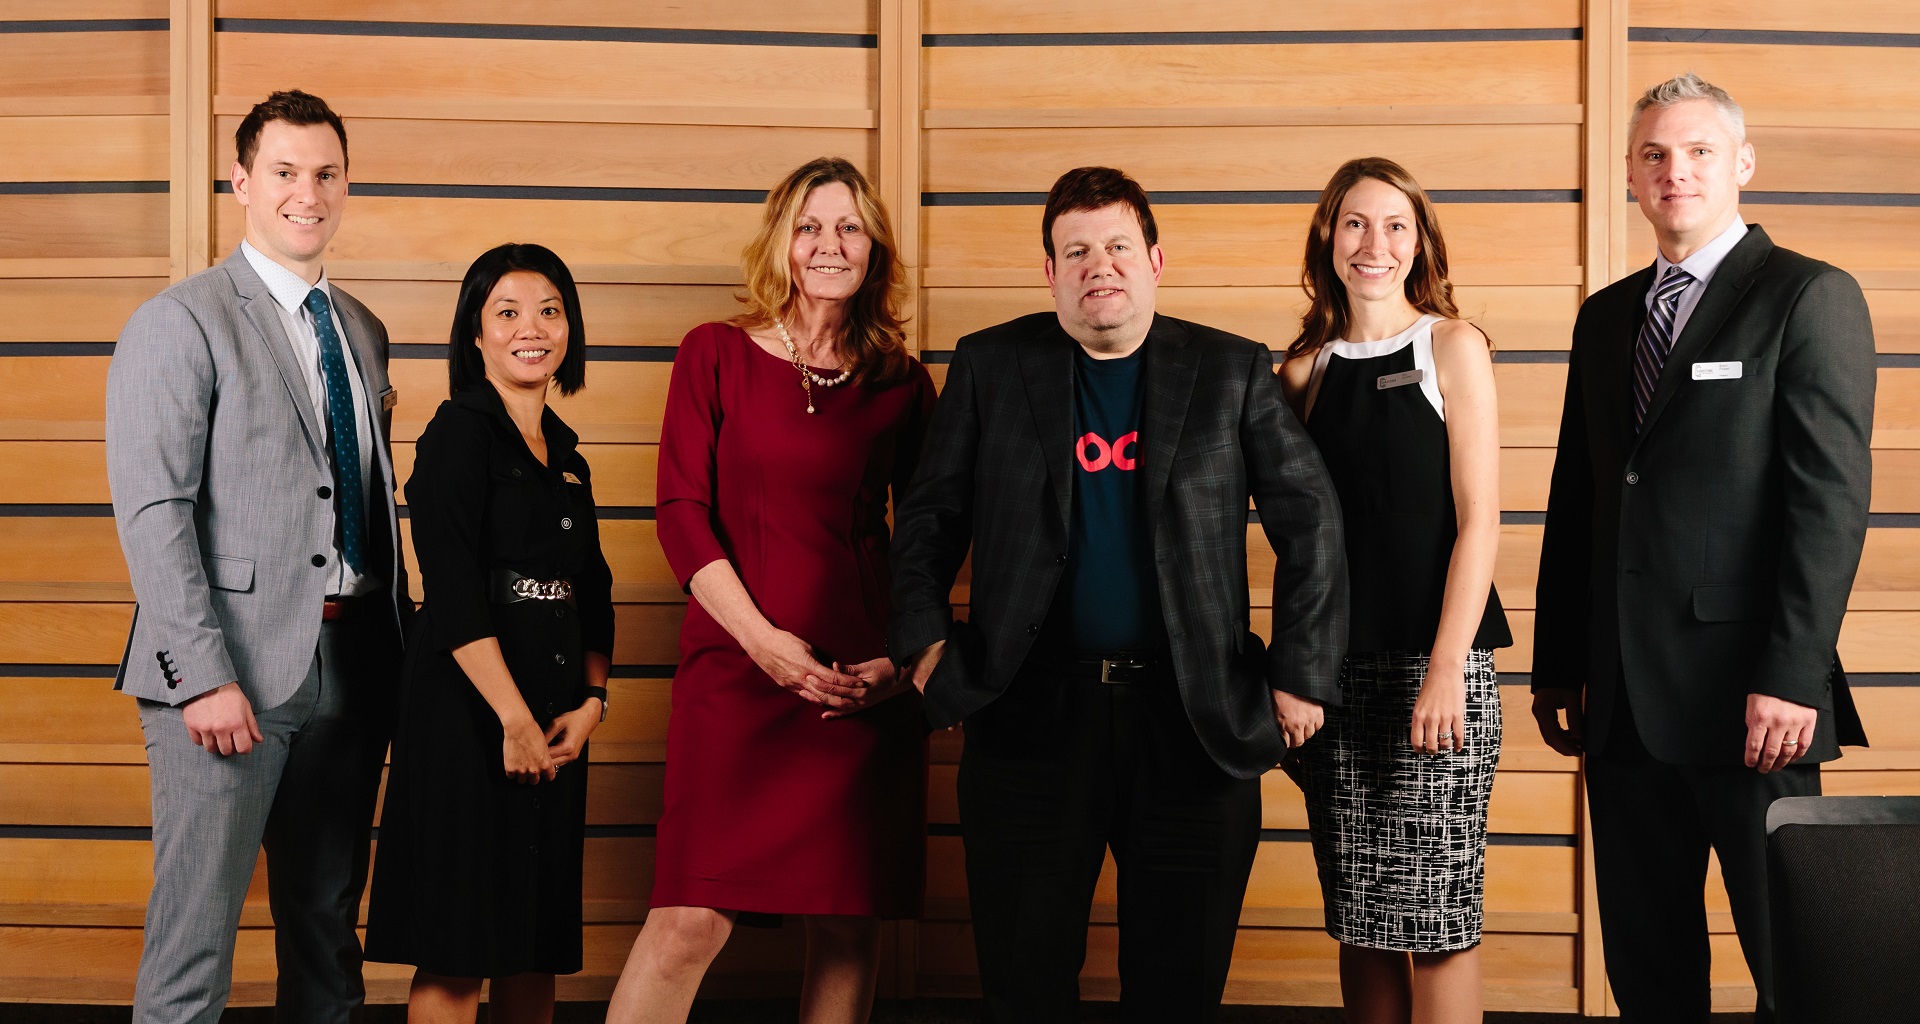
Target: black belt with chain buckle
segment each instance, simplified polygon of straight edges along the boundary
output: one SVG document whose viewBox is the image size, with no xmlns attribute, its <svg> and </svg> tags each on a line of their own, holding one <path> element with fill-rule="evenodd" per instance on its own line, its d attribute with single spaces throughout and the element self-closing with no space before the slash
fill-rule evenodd
<svg viewBox="0 0 1920 1024">
<path fill-rule="evenodd" d="M 493 571 L 490 598 L 495 604 L 510 604 L 529 600 L 562 601 L 570 606 L 574 605 L 573 587 L 570 581 L 564 579 L 548 581 L 532 579 L 511 570 L 499 569 Z"/>
</svg>

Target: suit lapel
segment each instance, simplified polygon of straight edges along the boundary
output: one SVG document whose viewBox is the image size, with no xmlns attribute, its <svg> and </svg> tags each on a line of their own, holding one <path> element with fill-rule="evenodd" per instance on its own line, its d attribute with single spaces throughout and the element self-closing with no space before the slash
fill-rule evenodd
<svg viewBox="0 0 1920 1024">
<path fill-rule="evenodd" d="M 247 318 L 254 325 L 256 338 L 276 366 L 287 388 L 290 400 L 309 440 L 310 452 L 322 468 L 327 468 L 322 432 L 308 391 L 307 378 L 297 362 L 281 320 L 281 310 L 264 283 L 254 271 L 243 253 L 237 250 L 223 264 L 241 299 Z"/>
<path fill-rule="evenodd" d="M 1690 365 L 1706 345 L 1718 332 L 1751 285 L 1754 274 L 1764 263 L 1773 246 L 1766 233 L 1755 225 L 1732 249 L 1717 268 L 1665 362 L 1639 433 L 1643 439 L 1652 432 L 1662 412 L 1691 370 Z"/>
<path fill-rule="evenodd" d="M 1055 321 L 1051 327 L 1029 342 L 1018 347 L 1020 368 L 1025 384 L 1029 406 L 1057 502 L 1058 521 L 1063 531 L 1069 526 L 1073 479 L 1071 469 L 1073 454 L 1072 416 L 1074 405 L 1072 364 L 1074 342 Z"/>
<path fill-rule="evenodd" d="M 1146 386 L 1140 439 L 1142 484 L 1147 501 L 1148 524 L 1157 523 L 1167 490 L 1173 456 L 1181 435 L 1197 375 L 1199 354 L 1188 345 L 1188 331 L 1177 321 L 1157 315 L 1146 340 L 1145 367 Z"/>
</svg>

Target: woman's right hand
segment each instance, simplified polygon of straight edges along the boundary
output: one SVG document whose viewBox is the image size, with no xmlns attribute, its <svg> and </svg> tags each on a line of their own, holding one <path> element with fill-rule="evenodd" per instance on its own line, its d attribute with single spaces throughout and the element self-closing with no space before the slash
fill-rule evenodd
<svg viewBox="0 0 1920 1024">
<path fill-rule="evenodd" d="M 504 728 L 503 761 L 507 777 L 513 782 L 530 785 L 553 780 L 557 772 L 544 734 L 532 717 L 528 715 Z"/>
<path fill-rule="evenodd" d="M 812 646 L 790 632 L 773 628 L 765 638 L 748 649 L 749 656 L 775 683 L 812 703 L 835 708 L 850 706 L 865 694 L 868 684 L 863 680 L 823 664 L 815 657 Z"/>
</svg>

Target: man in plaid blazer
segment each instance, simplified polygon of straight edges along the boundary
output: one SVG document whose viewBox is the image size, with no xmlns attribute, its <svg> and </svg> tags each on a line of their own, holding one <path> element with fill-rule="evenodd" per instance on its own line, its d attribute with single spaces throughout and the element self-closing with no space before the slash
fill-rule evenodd
<svg viewBox="0 0 1920 1024">
<path fill-rule="evenodd" d="M 1257 343 L 1153 311 L 1164 260 L 1148 199 L 1132 179 L 1112 168 L 1077 168 L 1052 187 L 1041 228 L 1056 312 L 1026 316 L 961 339 L 895 526 L 892 650 L 923 694 L 932 727 L 966 723 L 959 798 L 976 943 L 988 1021 L 1034 1022 L 1072 1019 L 1094 886 L 1109 846 L 1118 865 L 1123 1020 L 1208 1021 L 1220 1001 L 1260 826 L 1259 776 L 1319 727 L 1323 705 L 1336 703 L 1348 612 L 1341 518 L 1332 486 L 1312 443 L 1282 401 L 1269 350 Z M 1251 631 L 1246 553 L 1249 498 L 1276 554 L 1270 644 Z M 972 546 L 967 621 L 955 621 L 949 595 Z"/>
</svg>

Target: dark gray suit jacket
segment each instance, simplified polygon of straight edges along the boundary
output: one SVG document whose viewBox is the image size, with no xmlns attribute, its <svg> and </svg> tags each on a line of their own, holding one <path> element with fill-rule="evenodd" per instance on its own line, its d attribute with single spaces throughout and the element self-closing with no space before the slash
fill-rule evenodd
<svg viewBox="0 0 1920 1024">
<path fill-rule="evenodd" d="M 1155 318 L 1145 343 L 1146 388 L 1138 456 L 1162 606 L 1183 704 L 1203 747 L 1220 767 L 1240 778 L 1255 777 L 1274 765 L 1286 749 L 1273 712 L 1268 685 L 1337 705 L 1347 626 L 1347 583 L 1340 511 L 1317 449 L 1282 401 L 1269 350 L 1249 340 L 1162 315 Z M 958 722 L 999 696 L 1022 666 L 1045 620 L 1065 566 L 1072 501 L 1074 341 L 1047 312 L 1031 315 L 961 338 L 921 451 L 920 464 L 894 519 L 891 651 L 902 662 L 937 640 L 950 641 L 926 690 L 926 712 L 935 728 Z M 1246 544 L 1249 497 L 1276 553 L 1272 644 L 1250 632 Z M 969 621 L 954 622 L 948 595 L 972 545 Z"/>
<path fill-rule="evenodd" d="M 1822 710 L 1808 762 L 1835 759 L 1839 744 L 1866 742 L 1835 652 L 1837 639 L 1867 530 L 1876 353 L 1867 308 L 1857 282 L 1841 270 L 1774 245 L 1756 224 L 1720 264 L 1671 352 L 1638 435 L 1633 423 L 1632 365 L 1654 271 L 1649 267 L 1595 294 L 1583 305 L 1576 324 L 1538 581 L 1533 686 L 1586 689 L 1587 750 L 1602 750 L 1622 682 L 1647 750 L 1667 763 L 1742 764 L 1747 694 L 1769 694 Z M 1738 379 L 1693 379 L 1693 364 L 1739 362 Z"/>
</svg>

